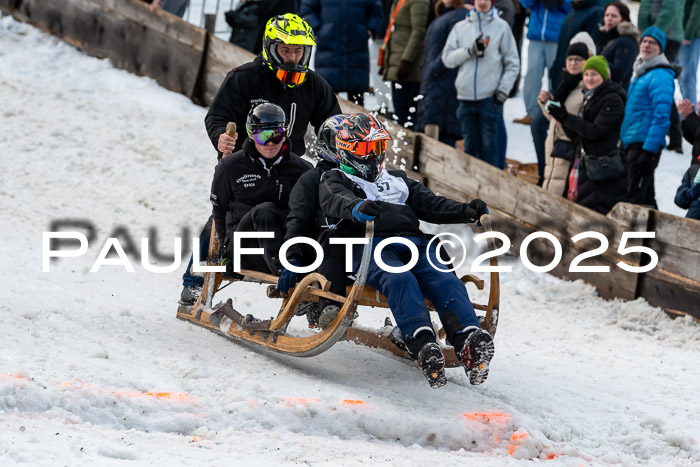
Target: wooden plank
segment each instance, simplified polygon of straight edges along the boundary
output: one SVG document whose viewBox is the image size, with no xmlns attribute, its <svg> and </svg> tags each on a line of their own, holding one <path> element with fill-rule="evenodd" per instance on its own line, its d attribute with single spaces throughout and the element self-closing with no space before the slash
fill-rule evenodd
<svg viewBox="0 0 700 467">
<path fill-rule="evenodd" d="M 204 32 L 172 15 L 161 12 L 152 15 L 145 3 L 132 0 L 74 0 L 63 2 L 55 2 L 44 0 L 17 0 L 15 13 L 30 23 L 97 57 L 110 59 L 115 66 L 136 74 L 152 77 L 169 90 L 189 95 L 195 87 L 197 71 L 205 36 Z"/>
</svg>

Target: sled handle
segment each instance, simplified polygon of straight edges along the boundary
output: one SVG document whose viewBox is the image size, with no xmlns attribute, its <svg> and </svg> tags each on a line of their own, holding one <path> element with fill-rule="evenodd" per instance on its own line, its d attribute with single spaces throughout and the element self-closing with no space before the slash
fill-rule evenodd
<svg viewBox="0 0 700 467">
<path fill-rule="evenodd" d="M 237 130 L 237 126 L 235 122 L 229 122 L 226 127 L 226 134 L 229 136 L 233 138 L 235 135 Z M 226 153 L 221 156 L 225 158 L 233 153 Z"/>
<path fill-rule="evenodd" d="M 500 285 L 499 273 L 496 271 L 492 271 L 489 297 L 489 301 L 487 307 L 487 312 L 484 318 L 483 328 L 489 332 L 492 336 L 495 335 L 499 317 Z M 479 220 L 482 225 L 485 232 L 492 232 L 492 222 L 489 214 L 483 214 Z M 493 251 L 497 249 L 495 238 L 491 237 L 487 239 L 488 250 Z M 494 256 L 490 258 L 490 266 L 494 267 L 498 267 L 498 258 Z"/>
</svg>

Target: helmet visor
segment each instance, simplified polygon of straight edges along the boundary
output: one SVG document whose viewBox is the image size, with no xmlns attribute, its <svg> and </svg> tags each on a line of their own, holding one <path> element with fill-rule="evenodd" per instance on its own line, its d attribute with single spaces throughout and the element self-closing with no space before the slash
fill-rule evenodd
<svg viewBox="0 0 700 467">
<path fill-rule="evenodd" d="M 269 142 L 274 144 L 278 144 L 282 142 L 286 136 L 286 132 L 285 128 L 281 127 L 280 128 L 264 129 L 256 131 L 252 133 L 252 138 L 254 142 L 260 145 L 264 145 Z"/>
<path fill-rule="evenodd" d="M 347 142 L 340 139 L 336 139 L 336 144 L 337 148 L 346 150 L 360 158 L 366 158 L 373 154 L 378 156 L 384 154 L 386 148 L 387 140 L 363 141 Z"/>
</svg>

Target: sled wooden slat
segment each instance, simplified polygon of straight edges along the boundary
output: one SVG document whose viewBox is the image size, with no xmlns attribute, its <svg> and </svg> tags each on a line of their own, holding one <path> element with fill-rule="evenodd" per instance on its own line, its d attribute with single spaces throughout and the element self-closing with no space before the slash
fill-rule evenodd
<svg viewBox="0 0 700 467">
<path fill-rule="evenodd" d="M 178 318 L 208 329 L 232 339 L 259 348 L 299 357 L 308 357 L 316 355 L 326 350 L 343 337 L 357 343 L 390 351 L 403 358 L 412 358 L 390 340 L 386 326 L 383 332 L 352 328 L 356 307 L 361 306 L 388 308 L 386 298 L 371 286 L 365 285 L 370 259 L 374 225 L 371 221 L 366 227 L 366 236 L 368 242 L 363 251 L 363 257 L 353 285 L 346 288 L 346 297 L 329 292 L 330 282 L 318 273 L 308 274 L 286 294 L 281 294 L 276 288 L 278 277 L 268 273 L 243 269 L 233 277 L 226 277 L 221 273 L 206 272 L 203 290 L 190 314 L 181 311 L 177 313 Z M 224 282 L 250 281 L 268 285 L 267 294 L 268 298 L 282 298 L 282 305 L 277 316 L 268 320 L 243 314 L 234 309 L 231 300 L 220 308 L 212 306 L 214 296 Z M 321 296 L 342 304 L 341 310 L 328 327 L 315 334 L 307 336 L 295 336 L 286 333 L 287 326 L 294 316 L 294 310 L 301 301 L 317 301 Z M 475 303 L 474 308 L 485 312 L 482 321 L 482 327 L 494 335 L 498 321 L 498 304 L 500 293 L 498 272 L 491 272 L 489 302 L 485 305 Z M 212 229 L 207 265 L 213 266 L 217 261 L 219 245 L 214 222 Z M 465 275 L 461 279 L 465 286 L 471 282 L 480 290 L 484 289 L 485 281 L 473 275 Z M 459 362 L 451 347 L 444 346 L 447 366 L 458 366 Z M 218 327 L 211 323 L 210 316 L 215 310 L 219 310 L 220 320 Z M 490 218 L 486 214 L 480 219 L 486 231 L 491 229 Z M 487 246 L 492 250 L 497 247 L 491 238 Z M 498 266 L 498 261 L 495 257 L 491 259 L 491 266 Z M 440 340 L 445 338 L 444 329 L 439 329 Z M 425 301 L 429 310 L 434 309 Z"/>
</svg>

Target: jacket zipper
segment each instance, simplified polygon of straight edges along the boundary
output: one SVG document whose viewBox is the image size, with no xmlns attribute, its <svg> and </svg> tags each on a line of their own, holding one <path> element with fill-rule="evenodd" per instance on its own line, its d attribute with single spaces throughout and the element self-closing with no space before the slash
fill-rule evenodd
<svg viewBox="0 0 700 467">
<path fill-rule="evenodd" d="M 545 8 L 545 12 L 543 22 L 541 34 L 542 41 L 545 41 L 545 32 L 547 23 L 548 15 L 548 9 Z"/>
<path fill-rule="evenodd" d="M 476 60 L 474 78 L 474 101 L 478 100 L 477 99 L 477 83 L 478 71 L 479 59 L 477 55 Z M 480 12 L 477 11 L 477 16 L 479 27 L 479 31 L 481 35 L 482 32 L 482 28 L 481 21 Z"/>
</svg>

